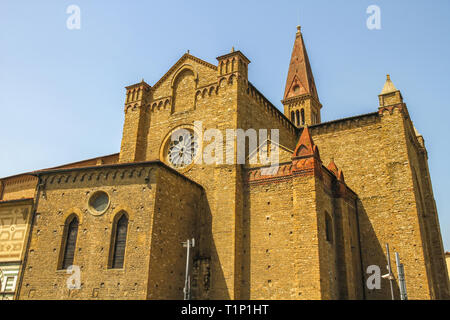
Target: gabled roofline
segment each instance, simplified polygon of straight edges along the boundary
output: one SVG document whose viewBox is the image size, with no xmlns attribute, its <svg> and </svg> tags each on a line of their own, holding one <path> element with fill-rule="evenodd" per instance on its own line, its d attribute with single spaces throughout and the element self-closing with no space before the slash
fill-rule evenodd
<svg viewBox="0 0 450 320">
<path fill-rule="evenodd" d="M 166 80 L 169 75 L 180 66 L 182 62 L 188 58 L 189 58 L 201 64 L 211 68 L 217 71 L 217 66 L 214 65 L 208 62 L 194 56 L 188 53 L 185 53 L 160 79 L 154 84 L 152 88 L 155 89 L 165 80 Z"/>
<path fill-rule="evenodd" d="M 13 175 L 0 178 L 0 180 L 6 180 L 12 178 L 20 177 L 21 176 L 32 175 L 32 173 L 47 170 L 51 170 L 61 168 L 67 166 L 79 164 L 88 161 L 90 161 L 102 158 L 110 157 L 115 155 L 119 156 L 120 153 L 113 153 L 115 154 L 110 154 L 108 155 L 95 157 L 70 163 L 65 164 L 53 167 L 51 167 L 33 171 L 21 173 Z"/>
</svg>

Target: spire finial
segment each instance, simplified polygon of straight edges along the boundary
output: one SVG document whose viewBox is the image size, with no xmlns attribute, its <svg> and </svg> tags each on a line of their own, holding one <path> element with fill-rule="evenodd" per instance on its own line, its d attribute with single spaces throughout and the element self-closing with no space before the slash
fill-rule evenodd
<svg viewBox="0 0 450 320">
<path fill-rule="evenodd" d="M 388 73 L 386 76 L 386 81 L 382 91 L 381 94 L 385 94 L 397 91 L 396 87 L 395 86 L 391 80 L 390 76 Z"/>
<path fill-rule="evenodd" d="M 231 53 L 233 53 L 235 51 L 234 46 L 232 46 Z"/>
<path fill-rule="evenodd" d="M 297 27 L 297 33 L 300 33 L 301 31 L 301 27 L 299 24 Z"/>
</svg>

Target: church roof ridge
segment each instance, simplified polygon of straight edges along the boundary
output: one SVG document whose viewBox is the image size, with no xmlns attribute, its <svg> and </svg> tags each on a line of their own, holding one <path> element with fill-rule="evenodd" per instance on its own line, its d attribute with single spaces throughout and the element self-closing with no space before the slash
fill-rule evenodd
<svg viewBox="0 0 450 320">
<path fill-rule="evenodd" d="M 95 157 L 68 163 L 52 167 L 35 170 L 16 174 L 10 176 L 2 177 L 1 176 L 0 180 L 4 180 L 8 179 L 15 178 L 22 176 L 28 176 L 33 174 L 31 173 L 37 172 L 58 169 L 73 165 L 79 164 L 84 162 L 96 160 L 110 157 L 117 156 L 118 157 L 120 153 L 112 153 L 114 154 L 110 154 L 102 156 Z"/>
</svg>

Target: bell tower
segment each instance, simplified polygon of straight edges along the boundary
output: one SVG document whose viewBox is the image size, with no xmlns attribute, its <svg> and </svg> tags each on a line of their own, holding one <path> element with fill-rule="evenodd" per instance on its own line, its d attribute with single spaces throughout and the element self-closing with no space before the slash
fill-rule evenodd
<svg viewBox="0 0 450 320">
<path fill-rule="evenodd" d="M 321 118 L 320 111 L 322 106 L 319 100 L 309 60 L 303 39 L 300 26 L 298 26 L 290 63 L 285 89 L 284 97 L 282 101 L 284 108 L 284 114 L 298 127 L 302 127 L 306 125 L 313 125 L 321 122 Z"/>
</svg>

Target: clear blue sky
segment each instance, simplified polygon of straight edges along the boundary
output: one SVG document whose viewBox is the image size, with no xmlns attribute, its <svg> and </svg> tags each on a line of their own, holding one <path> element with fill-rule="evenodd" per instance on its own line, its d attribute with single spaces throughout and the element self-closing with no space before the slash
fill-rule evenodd
<svg viewBox="0 0 450 320">
<path fill-rule="evenodd" d="M 249 80 L 276 105 L 280 107 L 296 26 L 301 23 L 322 106 L 323 121 L 377 111 L 378 97 L 386 76 L 390 72 L 394 84 L 401 90 L 415 125 L 425 138 L 434 190 L 446 250 L 450 250 L 449 144 L 450 130 L 450 59 L 450 0 L 418 1 L 342 0 L 246 1 L 131 1 L 71 0 L 37 1 L 1 0 L 0 5 L 0 121 L 1 128 L 0 151 L 0 177 L 118 152 L 120 148 L 123 118 L 124 87 L 144 79 L 152 86 L 185 51 L 216 64 L 215 57 L 229 52 L 232 46 L 240 50 L 251 60 Z M 368 30 L 366 26 L 366 8 L 373 3 L 381 8 L 381 30 Z M 73 3 L 81 8 L 81 30 L 68 30 L 66 9 Z"/>
</svg>

